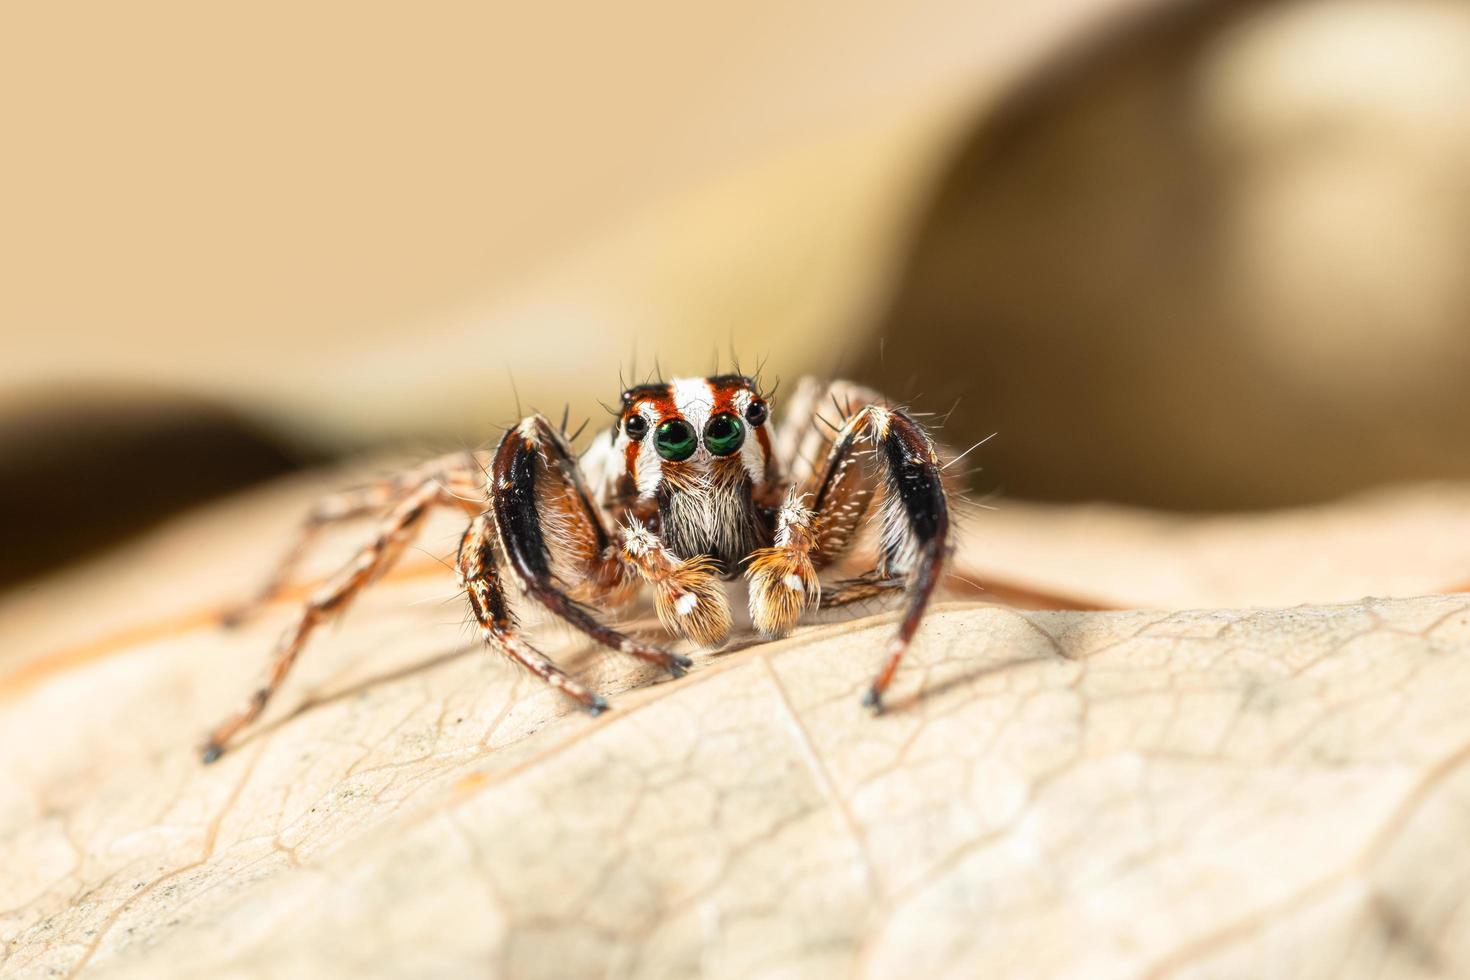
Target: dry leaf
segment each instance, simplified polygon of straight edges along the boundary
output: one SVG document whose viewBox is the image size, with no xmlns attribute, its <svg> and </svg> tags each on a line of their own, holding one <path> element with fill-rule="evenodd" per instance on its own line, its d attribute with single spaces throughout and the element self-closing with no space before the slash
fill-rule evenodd
<svg viewBox="0 0 1470 980">
<path fill-rule="evenodd" d="M 670 683 L 619 657 L 585 653 L 560 630 L 540 628 L 616 708 L 593 721 L 480 647 L 464 630 L 450 575 L 423 557 L 366 595 L 341 627 L 322 634 L 258 730 L 213 768 L 197 764 L 195 741 L 250 685 L 287 608 L 234 635 L 212 625 L 212 612 L 259 574 L 309 490 L 297 484 L 185 520 L 127 551 L 10 599 L 0 614 L 0 976 L 708 976 L 1421 976 L 1470 970 L 1466 838 L 1470 830 L 1470 599 L 1455 595 L 1239 611 L 1022 612 L 966 600 L 938 607 L 901 675 L 890 715 L 873 720 L 857 704 L 890 617 L 815 625 L 787 641 L 701 655 L 690 677 Z M 1470 572 L 1470 492 L 1446 487 L 1351 503 L 1307 517 L 1168 520 L 1135 514 L 1004 508 L 971 532 L 971 565 L 1113 600 L 1294 598 L 1408 589 L 1457 560 Z M 431 529 L 430 551 L 452 538 L 452 520 Z"/>
</svg>

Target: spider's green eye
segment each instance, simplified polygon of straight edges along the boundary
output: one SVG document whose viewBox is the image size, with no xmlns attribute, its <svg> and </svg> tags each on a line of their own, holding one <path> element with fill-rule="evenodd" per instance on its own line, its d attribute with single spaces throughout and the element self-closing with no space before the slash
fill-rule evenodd
<svg viewBox="0 0 1470 980">
<path fill-rule="evenodd" d="M 697 449 L 697 440 L 693 428 L 684 419 L 668 419 L 659 425 L 655 433 L 655 448 L 662 458 L 672 461 L 681 461 L 689 458 Z"/>
<path fill-rule="evenodd" d="M 705 445 L 712 454 L 718 456 L 728 455 L 738 450 L 743 443 L 745 434 L 742 422 L 735 415 L 722 413 L 712 417 L 706 426 L 704 434 Z"/>
</svg>

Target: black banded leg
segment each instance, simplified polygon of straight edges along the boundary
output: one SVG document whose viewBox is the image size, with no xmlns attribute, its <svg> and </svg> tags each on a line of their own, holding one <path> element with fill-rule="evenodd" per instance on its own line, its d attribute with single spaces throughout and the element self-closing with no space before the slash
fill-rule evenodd
<svg viewBox="0 0 1470 980">
<path fill-rule="evenodd" d="M 494 552 L 495 533 L 492 515 L 485 513 L 474 518 L 461 540 L 457 561 L 459 576 L 472 612 L 486 642 L 576 702 L 594 716 L 607 708 L 606 701 L 569 676 L 538 650 L 520 638 L 499 573 Z"/>
<path fill-rule="evenodd" d="M 492 502 L 496 525 L 511 568 L 529 595 L 553 614 L 603 645 L 660 666 L 679 678 L 692 663 L 691 659 L 638 641 L 600 622 L 556 584 L 543 506 L 557 509 L 555 520 L 561 548 L 581 549 L 585 556 L 603 556 L 611 542 L 592 505 L 575 462 L 555 427 L 540 416 L 531 416 L 505 434 L 497 450 L 492 469 Z"/>
<path fill-rule="evenodd" d="M 881 516 L 882 531 L 879 573 L 886 576 L 910 576 L 909 602 L 898 631 L 889 644 L 884 662 L 862 701 L 876 712 L 882 712 L 882 698 L 918 628 L 939 581 L 948 556 L 949 516 L 941 466 L 933 444 L 924 430 L 902 411 L 873 407 L 867 410 L 875 418 L 874 441 L 885 468 L 886 484 Z"/>
<path fill-rule="evenodd" d="M 865 705 L 881 712 L 882 698 L 916 632 L 941 575 L 947 557 L 949 522 L 946 492 L 937 453 L 926 432 L 903 411 L 868 404 L 845 419 L 833 441 L 822 476 L 815 489 L 813 508 L 816 513 L 816 555 L 821 567 L 834 561 L 850 547 L 875 497 L 881 498 L 878 518 L 881 529 L 877 567 L 844 592 L 825 592 L 823 606 L 872 597 L 879 582 L 904 583 L 910 598 L 896 634 L 888 645 L 883 663 L 863 699 Z"/>
</svg>

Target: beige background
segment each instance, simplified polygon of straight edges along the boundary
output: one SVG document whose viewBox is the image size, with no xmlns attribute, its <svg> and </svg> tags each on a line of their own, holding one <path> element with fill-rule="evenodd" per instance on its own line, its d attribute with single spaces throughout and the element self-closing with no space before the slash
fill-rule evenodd
<svg viewBox="0 0 1470 980">
<path fill-rule="evenodd" d="M 1017 4 L 983 3 L 597 6 L 439 5 L 424 9 L 266 3 L 228 12 L 185 4 L 8 7 L 0 16 L 0 115 L 7 133 L 0 193 L 0 507 L 11 552 L 2 579 L 76 555 L 191 502 L 326 455 L 385 442 L 419 452 L 482 442 L 516 414 L 516 402 L 592 417 L 616 394 L 619 370 L 703 372 L 730 346 L 773 378 L 807 371 L 855 373 L 924 409 L 954 412 L 946 436 L 959 445 L 997 433 L 975 457 L 978 490 L 1022 498 L 1125 501 L 1194 511 L 1316 502 L 1387 482 L 1469 476 L 1470 291 L 1461 270 L 1470 240 L 1470 6 L 1458 0 L 1303 0 L 1253 3 L 1086 0 Z M 106 506 L 98 506 L 95 473 L 107 473 Z"/>
<path fill-rule="evenodd" d="M 842 4 L 435 5 L 432 9 L 267 3 L 227 14 L 187 4 L 150 4 L 69 14 L 47 7 L 8 13 L 1 57 L 9 134 L 2 321 L 19 328 L 3 370 L 9 385 L 103 378 L 181 387 L 242 403 L 286 425 L 331 437 L 485 428 L 488 411 L 506 410 L 506 372 L 513 370 L 527 394 L 589 402 L 615 393 L 617 365 L 641 338 L 646 354 L 698 372 L 716 344 L 774 356 L 773 366 L 813 367 L 870 312 L 904 212 L 912 210 L 956 117 L 978 97 L 1002 90 L 1069 36 L 1135 1 L 1014 8 L 1010 3 Z"/>
</svg>

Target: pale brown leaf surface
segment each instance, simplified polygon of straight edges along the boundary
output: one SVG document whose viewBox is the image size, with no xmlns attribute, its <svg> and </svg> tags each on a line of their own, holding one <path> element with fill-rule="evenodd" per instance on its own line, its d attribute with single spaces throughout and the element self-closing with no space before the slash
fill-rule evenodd
<svg viewBox="0 0 1470 980">
<path fill-rule="evenodd" d="M 890 715 L 872 720 L 857 705 L 892 617 L 818 624 L 785 641 L 699 655 L 691 676 L 672 683 L 618 657 L 587 653 L 562 630 L 535 627 L 616 709 L 592 721 L 476 645 L 463 626 L 450 575 L 421 553 L 316 642 L 259 729 L 215 767 L 197 765 L 195 741 L 253 682 L 287 607 L 234 634 L 211 625 L 213 611 L 256 580 L 312 488 L 296 483 L 178 522 L 141 544 L 7 600 L 0 618 L 0 976 L 668 975 L 755 976 L 1424 976 L 1470 970 L 1466 837 L 1470 830 L 1470 597 L 1356 598 L 1426 592 L 1470 573 L 1470 491 L 1449 487 L 1406 491 L 1296 514 L 1202 520 L 1010 506 L 977 517 L 964 548 L 967 567 L 1034 587 L 1079 590 L 1096 599 L 1200 611 L 1025 612 L 954 598 L 937 608 L 899 678 Z M 453 541 L 453 518 L 430 528 L 429 551 Z"/>
</svg>

